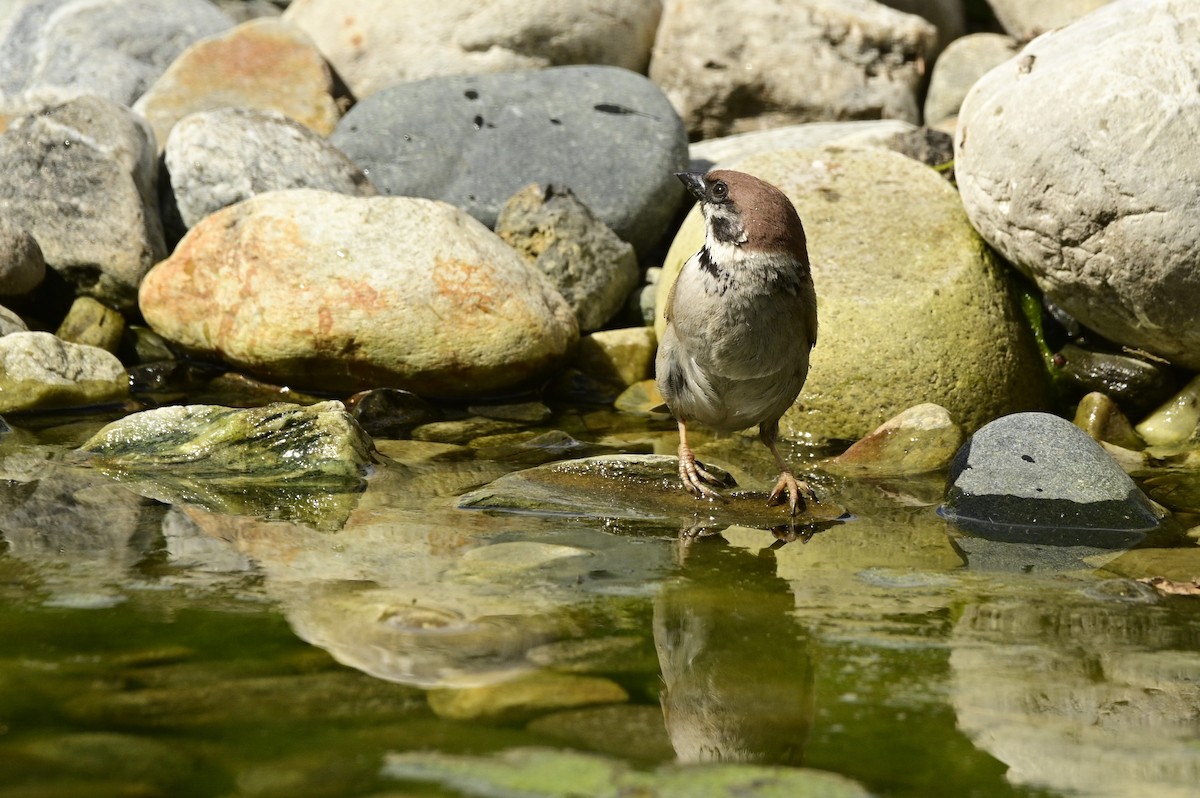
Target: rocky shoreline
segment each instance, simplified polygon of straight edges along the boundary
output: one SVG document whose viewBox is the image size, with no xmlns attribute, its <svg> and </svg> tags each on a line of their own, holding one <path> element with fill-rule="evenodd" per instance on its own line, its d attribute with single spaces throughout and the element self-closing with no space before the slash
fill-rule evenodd
<svg viewBox="0 0 1200 798">
<path fill-rule="evenodd" d="M 347 11 L 327 0 L 267 3 L 24 0 L 0 14 L 0 40 L 8 68 L 0 84 L 0 353 L 0 410 L 11 428 L 42 412 L 121 406 L 124 413 L 189 402 L 240 405 L 337 398 L 366 429 L 401 438 L 448 407 L 456 419 L 580 402 L 646 415 L 657 403 L 647 383 L 666 289 L 701 235 L 672 172 L 717 164 L 756 173 L 788 192 L 806 224 L 823 324 L 808 384 L 782 425 L 790 441 L 845 447 L 917 405 L 933 404 L 966 436 L 1021 410 L 1072 416 L 1136 477 L 1195 468 L 1200 442 L 1195 406 L 1200 362 L 1199 179 L 1192 138 L 1200 12 L 1180 0 L 1084 2 L 1070 18 L 1043 18 L 1036 4 L 994 0 L 989 30 L 973 30 L 962 4 L 929 2 L 690 3 L 618 2 L 601 15 L 588 3 L 449 2 L 425 11 L 376 0 Z M 1191 498 L 1172 506 L 1187 522 L 1200 510 Z M 421 405 L 421 422 L 394 421 Z"/>
</svg>

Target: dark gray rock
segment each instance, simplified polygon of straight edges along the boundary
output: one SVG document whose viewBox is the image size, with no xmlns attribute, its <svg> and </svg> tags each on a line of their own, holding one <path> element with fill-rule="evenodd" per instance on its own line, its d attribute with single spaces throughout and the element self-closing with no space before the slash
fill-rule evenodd
<svg viewBox="0 0 1200 798">
<path fill-rule="evenodd" d="M 80 293 L 90 295 L 122 311 L 135 308 L 138 284 L 150 267 L 167 255 L 158 208 L 157 187 L 157 148 L 148 123 L 127 109 L 97 96 L 86 96 L 17 118 L 0 137 L 0 213 L 36 237 L 46 262 Z"/>
<path fill-rule="evenodd" d="M 314 188 L 356 196 L 373 196 L 377 193 L 360 169 L 335 147 L 313 131 L 279 112 L 238 108 L 227 108 L 190 114 L 173 127 L 163 155 L 170 178 L 174 206 L 166 212 L 188 229 L 212 212 L 266 191 L 300 188 Z"/>
<path fill-rule="evenodd" d="M 965 531 L 993 541 L 1070 547 L 1125 548 L 1138 542 L 1160 525 L 1161 513 L 1103 448 L 1081 429 L 1062 418 L 1044 413 L 1019 413 L 999 418 L 980 429 L 959 451 L 950 466 L 948 491 L 942 513 Z"/>
<path fill-rule="evenodd" d="M 206 0 L 19 0 L 5 4 L 0 17 L 0 107 L 17 107 L 35 98 L 58 101 L 85 94 L 97 94 L 124 105 L 131 105 L 189 44 L 232 27 L 234 21 Z"/>
<path fill-rule="evenodd" d="M 513 196 L 502 208 L 496 223 L 496 233 L 547 276 L 571 306 L 583 334 L 598 330 L 620 310 L 637 283 L 639 274 L 637 258 L 632 246 L 618 237 L 583 204 L 568 187 L 531 184 Z"/>
<path fill-rule="evenodd" d="M 484 75 L 435 78 L 398 85 L 374 93 L 357 104 L 341 121 L 330 140 L 365 170 L 377 188 L 385 194 L 437 198 L 461 207 L 488 226 L 494 226 L 500 208 L 517 190 L 532 182 L 566 185 L 608 226 L 643 254 L 662 237 L 682 198 L 682 188 L 672 174 L 687 167 L 687 139 L 681 120 L 659 88 L 639 74 L 613 67 L 585 66 Z"/>
</svg>

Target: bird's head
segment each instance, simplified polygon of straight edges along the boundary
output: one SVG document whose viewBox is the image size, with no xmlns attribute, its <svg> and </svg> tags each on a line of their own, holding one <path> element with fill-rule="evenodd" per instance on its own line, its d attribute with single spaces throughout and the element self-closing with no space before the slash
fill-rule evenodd
<svg viewBox="0 0 1200 798">
<path fill-rule="evenodd" d="M 808 265 L 805 234 L 797 211 L 786 195 L 773 185 L 746 173 L 730 170 L 714 170 L 706 174 L 695 172 L 681 172 L 675 174 L 699 203 L 706 223 L 706 247 L 715 255 L 722 253 L 736 261 L 748 255 L 765 254 L 790 254 L 799 264 Z"/>
</svg>

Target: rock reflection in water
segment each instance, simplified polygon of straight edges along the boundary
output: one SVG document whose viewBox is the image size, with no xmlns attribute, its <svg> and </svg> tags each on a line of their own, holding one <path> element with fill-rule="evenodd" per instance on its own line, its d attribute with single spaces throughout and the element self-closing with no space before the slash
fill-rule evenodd
<svg viewBox="0 0 1200 798">
<path fill-rule="evenodd" d="M 711 536 L 680 543 L 681 574 L 666 584 L 654 602 L 653 632 L 664 683 L 661 700 L 668 733 L 679 759 L 686 762 L 723 761 L 799 765 L 814 716 L 814 674 L 805 631 L 794 619 L 795 600 L 788 582 L 776 576 L 774 551 L 768 548 L 757 554 L 730 546 L 723 538 Z"/>
<path fill-rule="evenodd" d="M 1140 599 L 1090 603 L 1080 600 L 1049 604 L 1012 599 L 967 606 L 952 633 L 951 696 L 962 730 L 979 746 L 1009 766 L 1007 777 L 1012 784 L 1094 796 L 1192 796 L 1200 780 L 1200 760 L 1195 743 L 1200 734 L 1200 665 L 1195 624 L 1182 623 L 1166 605 L 1150 606 Z"/>
</svg>

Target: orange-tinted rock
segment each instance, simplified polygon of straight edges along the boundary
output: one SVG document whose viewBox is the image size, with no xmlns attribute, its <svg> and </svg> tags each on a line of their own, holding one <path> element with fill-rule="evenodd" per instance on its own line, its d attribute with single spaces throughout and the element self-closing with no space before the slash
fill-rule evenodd
<svg viewBox="0 0 1200 798">
<path fill-rule="evenodd" d="M 340 114 L 333 96 L 333 81 L 329 66 L 311 41 L 299 28 L 277 19 L 263 18 L 245 23 L 223 34 L 203 40 L 184 51 L 136 104 L 135 109 L 150 121 L 162 149 L 174 124 L 189 113 L 226 107 L 254 108 L 281 112 L 322 135 L 328 135 L 337 123 Z"/>
<path fill-rule="evenodd" d="M 437 201 L 403 197 L 356 198 L 312 189 L 265 193 L 207 216 L 183 239 L 172 256 L 154 268 L 141 286 L 140 305 L 147 322 L 162 336 L 207 357 L 222 357 L 233 366 L 289 385 L 345 393 L 378 386 L 396 387 L 427 395 L 468 396 L 501 391 L 542 376 L 560 364 L 579 337 L 576 322 L 565 301 L 540 274 L 484 226 L 460 210 Z"/>
</svg>

